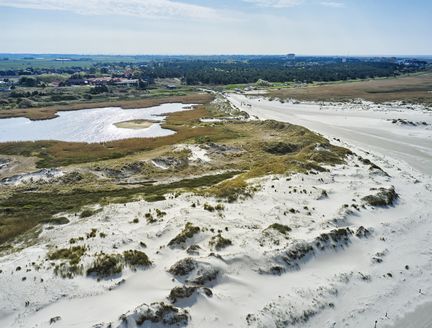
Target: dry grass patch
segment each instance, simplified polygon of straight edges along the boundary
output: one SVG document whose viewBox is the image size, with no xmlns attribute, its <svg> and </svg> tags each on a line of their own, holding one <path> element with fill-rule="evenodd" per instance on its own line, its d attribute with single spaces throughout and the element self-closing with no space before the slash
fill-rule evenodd
<svg viewBox="0 0 432 328">
<path fill-rule="evenodd" d="M 51 260 L 68 260 L 73 266 L 73 264 L 77 264 L 80 262 L 81 258 L 85 253 L 86 251 L 86 247 L 84 246 L 75 246 L 70 248 L 64 249 L 60 249 L 52 252 L 48 254 L 48 259 Z"/>
<path fill-rule="evenodd" d="M 86 250 L 86 246 L 76 246 L 66 249 L 60 249 L 52 252 L 48 254 L 48 260 L 62 260 L 67 261 L 57 264 L 54 268 L 54 273 L 58 276 L 65 278 L 71 279 L 77 275 L 82 274 L 83 270 L 83 266 L 79 264 L 81 260 L 81 257 L 85 254 Z"/>
<path fill-rule="evenodd" d="M 308 101 L 348 101 L 359 98 L 378 103 L 393 101 L 404 101 L 408 103 L 420 103 L 432 105 L 432 72 L 426 72 L 417 74 L 402 76 L 393 78 L 377 79 L 360 81 L 317 84 L 300 87 L 296 87 L 284 88 L 270 91 L 269 96 L 284 99 L 290 98 Z"/>
<path fill-rule="evenodd" d="M 176 134 L 164 137 L 150 138 L 136 138 L 119 140 L 101 143 L 85 143 L 53 141 L 15 142 L 0 143 L 0 154 L 11 155 L 35 156 L 40 159 L 37 163 L 37 167 L 54 167 L 120 158 L 137 152 L 153 150 L 167 145 L 171 145 L 205 137 L 212 141 L 217 141 L 223 139 L 234 138 L 235 136 L 230 130 L 223 127 L 216 127 L 203 124 L 198 124 L 201 117 L 208 115 L 208 112 L 205 106 L 196 106 L 193 110 L 168 114 L 166 122 L 162 127 L 176 131 Z"/>
<path fill-rule="evenodd" d="M 206 93 L 190 93 L 192 94 L 177 96 L 152 97 L 134 100 L 123 100 L 96 102 L 82 102 L 66 105 L 57 105 L 49 107 L 4 110 L 0 110 L 0 118 L 23 117 L 33 120 L 43 120 L 55 118 L 59 111 L 69 111 L 93 108 L 120 107 L 124 109 L 141 108 L 146 108 L 158 106 L 162 104 L 169 103 L 196 104 L 204 104 L 210 102 L 214 97 Z"/>
<path fill-rule="evenodd" d="M 234 154 L 217 149 L 215 154 L 211 154 L 211 161 L 203 165 L 190 165 L 163 171 L 148 167 L 140 171 L 138 179 L 145 179 L 143 183 L 130 184 L 119 178 L 120 182 L 106 179 L 86 176 L 79 182 L 73 181 L 69 184 L 38 185 L 37 189 L 26 187 L 11 189 L 3 193 L 0 199 L 0 244 L 12 241 L 16 237 L 33 228 L 48 218 L 60 213 L 82 211 L 83 207 L 97 204 L 124 203 L 143 198 L 149 201 L 163 201 L 165 193 L 188 191 L 219 197 L 234 201 L 240 196 L 248 197 L 255 191 L 254 186 L 249 186 L 247 180 L 272 174 L 290 174 L 294 172 L 307 172 L 311 170 L 325 170 L 324 165 L 332 165 L 342 163 L 349 151 L 329 144 L 328 140 L 302 127 L 274 121 L 254 122 L 236 122 L 212 124 L 200 122 L 200 118 L 213 115 L 212 110 L 205 106 L 198 106 L 191 110 L 169 114 L 164 126 L 177 131 L 176 135 L 160 138 L 130 139 L 97 144 L 69 143 L 48 141 L 0 144 L 0 153 L 9 153 L 40 157 L 39 166 L 56 166 L 83 163 L 89 168 L 102 166 L 108 170 L 122 171 L 122 167 L 169 154 L 173 145 L 186 142 L 195 143 L 205 140 L 217 143 L 224 143 L 242 151 Z M 189 238 L 186 231 L 184 235 L 180 234 L 172 243 L 182 243 L 183 237 Z M 93 212 L 83 212 L 84 216 L 92 216 Z M 149 179 L 161 182 L 154 185 Z M 180 153 L 176 156 L 186 156 L 186 153 Z M 103 159 L 111 159 L 102 163 Z"/>
<path fill-rule="evenodd" d="M 192 191 L 198 188 L 202 188 L 212 186 L 224 180 L 231 178 L 239 172 L 228 172 L 212 175 L 202 176 L 195 178 L 185 179 L 166 184 L 140 186 L 132 188 L 128 187 L 124 187 L 112 189 L 106 189 L 103 185 L 92 191 L 74 188 L 66 192 L 51 191 L 41 192 L 23 192 L 19 190 L 0 199 L 0 245 L 12 240 L 16 237 L 30 230 L 51 216 L 68 211 L 74 212 L 79 211 L 82 207 L 93 204 L 124 203 L 135 200 L 139 196 L 143 197 L 148 200 L 162 200 L 164 194 L 178 190 Z"/>
<path fill-rule="evenodd" d="M 256 190 L 248 184 L 247 180 L 273 174 L 305 173 L 311 170 L 322 171 L 326 170 L 322 165 L 334 165 L 343 163 L 346 156 L 351 153 L 347 149 L 330 145 L 328 140 L 302 127 L 274 121 L 266 121 L 250 123 L 228 125 L 231 129 L 244 136 L 244 140 L 239 140 L 246 152 L 237 157 L 236 168 L 244 172 L 209 188 L 204 193 L 226 199 L 231 202 L 237 200 L 239 196 L 248 197 Z"/>
</svg>

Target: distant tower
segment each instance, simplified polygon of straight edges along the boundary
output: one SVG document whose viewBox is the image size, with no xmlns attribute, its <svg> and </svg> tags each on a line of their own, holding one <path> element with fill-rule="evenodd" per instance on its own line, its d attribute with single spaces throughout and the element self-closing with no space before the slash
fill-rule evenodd
<svg viewBox="0 0 432 328">
<path fill-rule="evenodd" d="M 290 60 L 294 60 L 296 56 L 294 53 L 291 53 L 287 55 L 287 59 Z"/>
</svg>

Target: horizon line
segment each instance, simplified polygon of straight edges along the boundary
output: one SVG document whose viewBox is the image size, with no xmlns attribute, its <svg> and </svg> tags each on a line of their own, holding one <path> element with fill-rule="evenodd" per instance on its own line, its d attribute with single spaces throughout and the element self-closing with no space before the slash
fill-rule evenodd
<svg viewBox="0 0 432 328">
<path fill-rule="evenodd" d="M 213 53 L 209 54 L 201 53 L 203 54 L 173 53 L 99 53 L 78 53 L 44 52 L 0 52 L 0 56 L 9 55 L 44 55 L 79 56 L 106 56 L 110 57 L 133 56 L 159 56 L 163 57 L 172 56 L 188 56 L 193 57 L 204 56 L 208 57 L 215 56 L 286 56 L 290 54 L 301 57 L 342 57 L 346 58 L 355 57 L 432 57 L 432 54 L 351 54 L 347 55 L 339 54 L 310 54 L 290 52 L 282 53 Z"/>
</svg>

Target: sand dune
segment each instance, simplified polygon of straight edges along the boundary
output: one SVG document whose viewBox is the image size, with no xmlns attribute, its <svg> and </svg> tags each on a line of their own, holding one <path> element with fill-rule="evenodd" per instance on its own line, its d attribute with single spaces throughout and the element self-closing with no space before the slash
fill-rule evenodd
<svg viewBox="0 0 432 328">
<path fill-rule="evenodd" d="M 378 134 L 371 132 L 373 151 L 365 146 L 358 134 L 337 135 L 341 131 L 350 131 L 355 119 L 364 133 L 382 129 L 384 135 L 391 143 L 393 134 L 404 140 L 407 150 L 411 139 L 428 140 L 431 131 L 425 126 L 398 133 L 394 130 L 406 128 L 375 117 L 375 110 L 350 111 L 336 107 L 327 109 L 333 116 L 315 107 L 318 117 L 307 113 L 307 108 L 291 109 L 290 105 L 232 96 L 233 103 L 251 101 L 250 114 L 302 124 L 319 132 L 333 131 L 334 143 L 351 147 L 354 153 L 348 157 L 345 164 L 329 167 L 327 172 L 311 171 L 307 174 L 274 175 L 249 181 L 255 188 L 252 196 L 233 203 L 219 202 L 214 198 L 191 194 L 167 195 L 166 200 L 154 203 L 143 201 L 105 206 L 89 217 L 81 218 L 73 213 L 64 214 L 71 222 L 61 226 L 45 226 L 39 241 L 34 245 L 0 259 L 0 327 L 137 327 L 143 318 L 152 317 L 158 325 L 145 321 L 144 326 L 165 326 L 163 320 L 193 327 L 384 327 L 409 322 L 404 327 L 420 327 L 428 322 L 428 305 L 432 300 L 431 253 L 432 223 L 432 182 L 426 166 L 422 173 L 411 167 L 411 162 L 427 161 L 428 147 L 423 150 L 416 146 L 419 153 L 407 162 L 392 148 L 387 151 Z M 46 260 L 53 247 L 70 248 L 72 237 L 75 245 L 86 246 L 81 262 L 85 270 L 91 266 L 97 253 L 120 254 L 130 249 L 139 249 L 146 253 L 152 262 L 151 266 L 135 270 L 126 266 L 122 273 L 98 279 L 79 274 L 72 279 L 63 279 L 53 273 L 56 262 Z M 388 206 L 372 206 L 370 200 L 383 196 Z M 195 157 L 211 162 L 211 154 L 195 153 Z M 430 122 L 426 111 L 420 120 Z M 155 314 L 162 307 L 166 316 Z M 397 114 L 404 117 L 405 109 L 399 109 Z M 416 319 L 409 313 L 416 310 Z M 396 200 L 393 190 L 400 195 Z"/>
</svg>

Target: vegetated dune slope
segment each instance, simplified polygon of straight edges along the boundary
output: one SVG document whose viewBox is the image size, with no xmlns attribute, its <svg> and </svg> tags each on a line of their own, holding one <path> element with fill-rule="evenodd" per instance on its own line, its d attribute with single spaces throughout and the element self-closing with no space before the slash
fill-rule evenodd
<svg viewBox="0 0 432 328">
<path fill-rule="evenodd" d="M 68 224 L 59 226 L 46 225 L 38 244 L 1 258 L 0 291 L 0 325 L 7 327 L 133 327 L 181 326 L 202 327 L 366 327 L 392 325 L 401 316 L 423 302 L 431 301 L 431 265 L 430 256 L 432 183 L 430 176 L 414 170 L 403 162 L 352 146 L 354 154 L 347 156 L 346 163 L 326 167 L 328 171 L 310 170 L 306 173 L 268 176 L 251 180 L 251 195 L 230 203 L 208 197 L 189 194 L 170 194 L 165 201 L 151 203 L 143 201 L 108 206 L 84 216 L 67 215 Z M 201 149 L 192 153 L 191 157 L 213 160 Z"/>
</svg>

